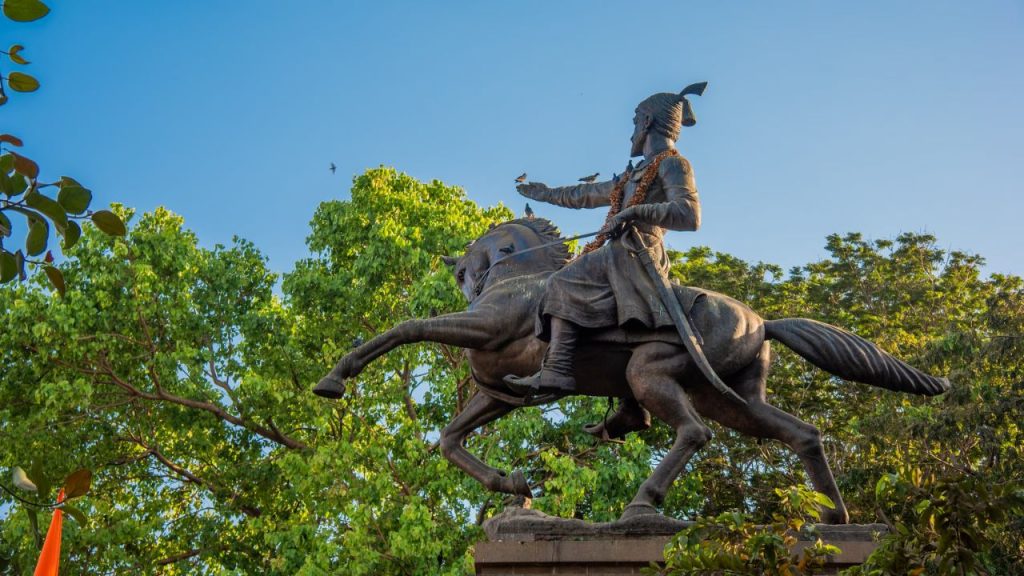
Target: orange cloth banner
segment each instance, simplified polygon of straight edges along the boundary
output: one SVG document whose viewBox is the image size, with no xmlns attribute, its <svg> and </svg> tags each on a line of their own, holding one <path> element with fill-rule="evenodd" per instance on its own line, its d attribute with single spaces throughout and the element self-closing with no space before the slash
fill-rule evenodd
<svg viewBox="0 0 1024 576">
<path fill-rule="evenodd" d="M 35 569 L 34 576 L 58 576 L 58 572 L 60 556 L 62 529 L 62 516 L 63 512 L 59 507 L 53 510 L 53 515 L 39 560 Z M 64 501 L 64 490 L 62 489 L 58 496 L 58 504 Z"/>
</svg>

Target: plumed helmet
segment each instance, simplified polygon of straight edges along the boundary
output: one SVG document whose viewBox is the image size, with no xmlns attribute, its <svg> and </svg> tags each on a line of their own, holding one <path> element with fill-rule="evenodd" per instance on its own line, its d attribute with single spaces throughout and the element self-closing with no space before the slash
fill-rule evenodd
<svg viewBox="0 0 1024 576">
<path fill-rule="evenodd" d="M 687 95 L 702 95 L 707 86 L 707 81 L 688 85 L 679 94 L 667 93 L 660 93 L 652 95 L 638 105 L 637 110 L 649 113 L 653 119 L 652 129 L 674 140 L 678 138 L 682 126 L 692 126 L 697 122 Z"/>
</svg>

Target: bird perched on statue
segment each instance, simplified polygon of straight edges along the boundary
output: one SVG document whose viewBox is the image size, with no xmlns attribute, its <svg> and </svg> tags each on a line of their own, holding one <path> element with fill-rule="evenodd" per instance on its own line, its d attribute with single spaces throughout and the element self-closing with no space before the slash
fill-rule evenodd
<svg viewBox="0 0 1024 576">
<path fill-rule="evenodd" d="M 526 203 L 524 213 L 526 218 L 532 220 L 535 216 L 534 212 L 530 206 L 529 203 Z"/>
<path fill-rule="evenodd" d="M 594 174 L 580 178 L 579 179 L 578 181 L 586 183 L 591 183 L 595 182 L 600 173 L 594 173 Z"/>
<path fill-rule="evenodd" d="M 515 179 L 515 182 L 520 183 L 522 183 L 526 181 L 527 177 L 527 173 L 524 172 L 524 173 L 519 176 Z"/>
<path fill-rule="evenodd" d="M 331 161 L 329 168 L 330 171 L 333 175 L 336 171 L 336 165 L 332 162 Z"/>
</svg>

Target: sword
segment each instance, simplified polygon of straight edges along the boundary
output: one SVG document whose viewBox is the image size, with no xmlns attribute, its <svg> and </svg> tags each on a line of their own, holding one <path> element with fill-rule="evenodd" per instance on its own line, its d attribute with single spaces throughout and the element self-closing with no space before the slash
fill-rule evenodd
<svg viewBox="0 0 1024 576">
<path fill-rule="evenodd" d="M 731 400 L 745 406 L 746 401 L 720 379 L 710 364 L 703 351 L 701 345 L 693 331 L 687 318 L 667 278 L 660 273 L 651 256 L 649 248 L 643 241 L 636 229 L 631 227 L 632 232 L 643 249 L 633 253 L 638 255 L 651 280 L 656 286 L 663 304 L 668 311 L 681 337 L 686 349 L 701 371 L 714 388 Z"/>
</svg>

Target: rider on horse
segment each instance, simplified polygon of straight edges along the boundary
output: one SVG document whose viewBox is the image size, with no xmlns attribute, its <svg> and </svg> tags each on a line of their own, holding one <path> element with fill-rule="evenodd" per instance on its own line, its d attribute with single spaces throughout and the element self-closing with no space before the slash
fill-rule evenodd
<svg viewBox="0 0 1024 576">
<path fill-rule="evenodd" d="M 662 275 L 667 275 L 669 263 L 662 240 L 665 230 L 696 231 L 700 224 L 700 206 L 691 164 L 674 149 L 681 127 L 695 125 L 695 118 L 686 95 L 703 93 L 706 83 L 690 85 L 679 94 L 658 93 L 639 103 L 634 118 L 631 157 L 643 155 L 643 160 L 634 168 L 631 162 L 623 174 L 610 181 L 554 188 L 538 183 L 519 184 L 517 190 L 528 198 L 570 208 L 611 207 L 602 232 L 575 260 L 548 279 L 545 296 L 539 307 L 536 333 L 542 339 L 550 341 L 541 371 L 529 377 L 506 376 L 506 383 L 517 392 L 528 394 L 539 392 L 573 392 L 576 387 L 573 375 L 573 359 L 580 328 L 604 328 L 612 326 L 658 328 L 675 326 L 673 320 L 658 296 L 658 289 L 635 253 L 647 248 Z"/>
</svg>

